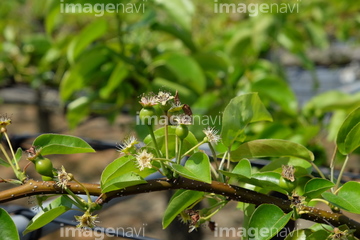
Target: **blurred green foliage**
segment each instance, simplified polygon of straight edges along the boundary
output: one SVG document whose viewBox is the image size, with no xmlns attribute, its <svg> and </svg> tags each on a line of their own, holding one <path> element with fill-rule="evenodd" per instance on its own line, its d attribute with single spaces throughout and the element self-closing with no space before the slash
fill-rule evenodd
<svg viewBox="0 0 360 240">
<path fill-rule="evenodd" d="M 258 1 L 242 0 L 240 4 L 288 4 L 287 12 L 278 13 L 260 13 L 250 17 L 248 13 L 240 13 L 229 5 L 239 6 L 240 1 L 231 0 L 205 1 L 197 0 L 95 1 L 65 0 L 16 0 L 0 2 L 0 55 L 0 86 L 24 83 L 36 88 L 46 85 L 59 88 L 61 99 L 67 108 L 67 118 L 72 128 L 92 114 L 104 115 L 112 122 L 124 106 L 134 114 L 139 108 L 138 97 L 141 93 L 163 89 L 173 92 L 178 91 L 181 99 L 192 107 L 194 114 L 218 115 L 231 98 L 245 92 L 257 92 L 274 117 L 274 123 L 255 127 L 251 130 L 259 138 L 282 138 L 309 145 L 321 129 L 321 118 L 329 111 L 340 110 L 343 117 L 357 105 L 359 95 L 352 99 L 350 104 L 345 108 L 325 103 L 322 98 L 312 101 L 303 109 L 299 108 L 295 95 L 289 86 L 279 59 L 271 57 L 273 52 L 285 50 L 297 56 L 303 68 L 313 70 L 315 66 L 306 53 L 311 48 L 325 49 L 334 42 L 345 42 L 358 45 L 359 35 L 360 15 L 357 1 L 346 0 Z M 118 13 L 64 13 L 67 4 L 90 4 L 95 8 L 95 4 L 130 4 L 139 8 Z M 219 12 L 220 4 L 228 4 L 229 12 Z"/>
</svg>

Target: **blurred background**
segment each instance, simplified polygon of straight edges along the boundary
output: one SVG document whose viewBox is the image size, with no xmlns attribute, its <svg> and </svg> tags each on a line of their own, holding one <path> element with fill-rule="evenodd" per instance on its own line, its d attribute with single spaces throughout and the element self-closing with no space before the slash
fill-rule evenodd
<svg viewBox="0 0 360 240">
<path fill-rule="evenodd" d="M 140 110 L 139 97 L 144 93 L 165 90 L 172 92 L 178 91 L 181 101 L 190 105 L 194 114 L 198 116 L 219 116 L 231 98 L 245 92 L 257 92 L 274 118 L 274 122 L 255 124 L 247 133 L 253 138 L 279 138 L 291 140 L 304 145 L 314 152 L 317 164 L 326 166 L 338 128 L 348 113 L 360 105 L 360 7 L 357 1 L 347 0 L 258 1 L 242 0 L 108 0 L 101 1 L 62 0 L 2 0 L 0 4 L 0 114 L 11 117 L 13 124 L 8 128 L 15 147 L 27 148 L 37 134 L 48 132 L 73 134 L 90 141 L 98 150 L 97 154 L 77 154 L 73 156 L 53 156 L 55 167 L 63 165 L 74 173 L 84 182 L 98 181 L 103 168 L 118 156 L 116 146 L 127 136 L 134 133 L 141 139 L 148 132 L 135 124 L 136 113 Z M 162 230 L 161 218 L 169 196 L 165 193 L 153 193 L 146 195 L 138 196 L 100 213 L 101 226 L 142 226 L 146 223 L 146 235 L 160 239 L 170 239 L 171 233 Z M 215 221 L 224 226 L 239 226 L 241 222 L 241 211 L 232 211 L 237 204 L 232 204 L 229 208 L 215 216 Z M 348 170 L 357 173 L 358 157 L 354 156 Z M 203 239 L 212 239 L 213 235 L 209 229 L 203 229 L 196 234 L 204 234 Z M 192 127 L 192 131 L 200 138 L 204 127 L 199 124 Z M 19 204 L 31 205 L 28 200 L 21 200 Z M 55 238 L 59 233 L 41 239 Z"/>
</svg>

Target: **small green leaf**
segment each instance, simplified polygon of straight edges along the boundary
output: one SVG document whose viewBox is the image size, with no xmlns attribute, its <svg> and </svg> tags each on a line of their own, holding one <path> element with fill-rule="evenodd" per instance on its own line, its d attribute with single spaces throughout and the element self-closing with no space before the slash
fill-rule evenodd
<svg viewBox="0 0 360 240">
<path fill-rule="evenodd" d="M 135 159 L 133 156 L 123 156 L 110 163 L 103 171 L 101 177 L 101 184 L 102 192 L 118 189 L 119 187 L 123 188 L 126 184 L 128 186 L 137 184 L 144 183 L 142 178 L 147 176 L 156 171 L 157 170 L 146 168 L 142 171 L 137 167 Z M 126 181 L 122 184 L 121 183 L 122 181 Z"/>
<path fill-rule="evenodd" d="M 7 167 L 10 167 L 10 163 L 9 165 L 8 161 L 3 160 L 5 159 L 0 158 L 0 165 Z"/>
<path fill-rule="evenodd" d="M 324 192 L 322 195 L 325 199 L 335 206 L 345 210 L 346 211 L 358 214 L 360 214 L 360 183 L 351 181 L 349 181 L 342 186 L 337 195 L 334 194 L 329 192 Z"/>
<path fill-rule="evenodd" d="M 255 229 L 259 230 L 257 236 L 254 236 L 256 240 L 266 240 L 270 239 L 278 233 L 288 222 L 292 216 L 292 212 L 285 214 L 283 212 L 280 208 L 275 205 L 267 204 L 262 204 L 255 210 L 250 219 L 249 224 L 249 229 Z"/>
<path fill-rule="evenodd" d="M 249 160 L 247 159 L 243 159 L 238 162 L 238 163 L 234 168 L 232 172 L 232 173 L 244 176 L 245 177 L 250 178 L 251 176 L 251 164 Z"/>
<path fill-rule="evenodd" d="M 319 178 L 313 178 L 307 182 L 304 188 L 305 194 L 304 192 L 304 196 L 311 198 L 313 198 L 317 197 L 327 190 L 334 186 L 334 183 L 331 182 L 325 179 Z"/>
<path fill-rule="evenodd" d="M 191 27 L 192 17 L 194 13 L 195 9 L 193 2 L 189 0 L 174 0 L 170 1 L 164 0 L 155 0 L 155 3 L 162 7 L 165 11 L 170 19 L 171 19 L 176 23 L 183 28 L 190 31 Z"/>
<path fill-rule="evenodd" d="M 290 141 L 277 139 L 260 139 L 258 140 L 250 141 L 243 144 L 238 148 L 231 152 L 231 160 L 236 161 L 246 158 L 272 157 L 285 157 L 283 156 L 294 157 L 304 159 L 308 161 L 314 161 L 314 154 L 302 145 Z"/>
<path fill-rule="evenodd" d="M 282 165 L 289 165 L 294 166 L 295 170 L 295 177 L 300 177 L 302 176 L 311 174 L 312 170 L 312 166 L 310 162 L 303 159 L 295 158 L 283 157 L 285 158 L 281 158 L 275 159 L 271 161 L 266 165 L 260 169 L 260 172 L 273 171 L 281 173 L 282 171 Z"/>
<path fill-rule="evenodd" d="M 18 163 L 19 162 L 22 156 L 23 151 L 21 151 L 23 150 L 19 147 L 16 152 L 15 155 L 15 159 Z"/>
<path fill-rule="evenodd" d="M 347 136 L 345 140 L 345 149 L 346 153 L 351 153 L 360 146 L 360 122 L 359 123 L 354 126 L 351 130 Z M 359 120 L 358 118 L 359 122 L 360 120 L 360 119 Z"/>
<path fill-rule="evenodd" d="M 177 164 L 172 164 L 172 168 L 178 173 L 182 176 L 191 179 L 208 183 L 211 183 L 210 164 L 209 158 L 206 154 L 201 152 L 198 152 L 194 154 L 186 161 L 185 166 L 184 166 Z"/>
<path fill-rule="evenodd" d="M 169 53 L 163 54 L 156 58 L 153 62 L 151 68 L 165 67 L 169 71 L 173 74 L 172 78 L 176 78 L 178 83 L 186 86 L 198 94 L 204 93 L 206 86 L 206 79 L 203 71 L 199 65 L 192 57 L 179 53 L 171 52 L 173 53 Z"/>
<path fill-rule="evenodd" d="M 72 202 L 68 196 L 64 195 L 59 197 L 54 200 L 46 207 L 41 211 L 34 216 L 34 217 L 29 223 L 26 229 L 24 230 L 23 235 L 40 228 L 51 222 L 53 220 L 67 211 L 71 209 L 72 205 Z"/>
<path fill-rule="evenodd" d="M 222 173 L 227 176 L 237 179 L 238 178 L 251 178 L 251 165 L 249 160 L 247 159 L 243 159 L 238 162 L 238 163 L 234 168 L 232 172 L 228 172 L 221 170 L 219 171 Z"/>
<path fill-rule="evenodd" d="M 276 191 L 282 193 L 287 194 L 287 192 L 279 186 L 279 180 L 281 176 L 280 173 L 274 172 L 262 172 L 256 173 L 251 176 L 251 178 L 246 177 L 242 175 L 234 173 L 221 170 L 219 170 L 221 173 L 225 175 L 238 180 L 238 182 L 242 183 L 246 183 L 269 190 Z"/>
<path fill-rule="evenodd" d="M 70 154 L 79 153 L 96 152 L 88 143 L 81 139 L 77 137 L 67 135 L 53 134 L 42 134 L 35 139 L 32 145 L 39 149 L 42 155 L 57 154 Z"/>
<path fill-rule="evenodd" d="M 21 239 L 19 237 L 18 231 L 14 222 L 8 213 L 2 208 L 0 208 L 0 223 L 1 221 L 0 228 L 0 239 L 5 240 L 17 240 Z"/>
<path fill-rule="evenodd" d="M 360 132 L 360 107 L 350 113 L 345 120 L 339 130 L 336 141 L 339 150 L 342 154 L 346 155 L 350 153 L 358 147 L 360 146 L 360 138 L 358 137 Z"/>
<path fill-rule="evenodd" d="M 136 173 L 132 172 L 128 172 L 128 173 L 123 174 L 106 182 L 106 183 L 101 186 L 102 192 L 104 193 L 116 190 L 122 189 L 126 187 L 147 183 L 143 178 Z"/>
<path fill-rule="evenodd" d="M 69 45 L 67 53 L 67 56 L 70 63 L 74 63 L 76 59 L 80 54 L 91 42 L 100 37 L 104 34 L 106 33 L 107 26 L 107 22 L 105 20 L 101 19 L 96 21 L 95 21 L 90 24 L 85 28 L 77 35 L 75 36 Z"/>
<path fill-rule="evenodd" d="M 177 215 L 194 203 L 203 197 L 204 193 L 202 192 L 187 190 L 179 189 L 181 190 L 177 190 L 170 200 L 170 201 L 165 211 L 162 222 L 163 228 L 164 229 L 174 220 Z"/>
<path fill-rule="evenodd" d="M 261 98 L 266 97 L 277 103 L 285 112 L 291 115 L 296 115 L 297 105 L 297 101 L 294 93 L 288 83 L 276 76 L 267 76 L 260 80 L 259 80 L 252 84 L 252 91 L 259 92 L 259 95 Z M 280 91 L 283 94 L 279 94 Z"/>
<path fill-rule="evenodd" d="M 236 97 L 232 99 L 225 109 L 223 114 L 221 136 L 223 144 L 228 147 L 232 145 L 237 138 L 242 134 L 247 124 L 254 122 L 263 121 L 273 121 L 271 116 L 259 98 L 257 93 L 248 93 Z"/>
<path fill-rule="evenodd" d="M 111 74 L 111 75 L 107 83 L 104 87 L 100 89 L 99 93 L 101 98 L 105 99 L 109 98 L 112 93 L 117 89 L 118 89 L 121 84 L 128 74 L 128 71 L 124 63 L 125 62 L 119 62 L 115 67 Z"/>
</svg>

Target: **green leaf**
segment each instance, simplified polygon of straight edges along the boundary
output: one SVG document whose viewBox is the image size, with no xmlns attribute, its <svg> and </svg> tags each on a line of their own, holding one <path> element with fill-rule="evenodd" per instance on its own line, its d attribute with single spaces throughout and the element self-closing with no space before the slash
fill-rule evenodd
<svg viewBox="0 0 360 240">
<path fill-rule="evenodd" d="M 125 188 L 131 186 L 147 183 L 143 178 L 136 173 L 134 172 L 127 172 L 129 173 L 125 173 L 108 181 L 106 181 L 106 183 L 101 186 L 102 192 L 103 193 L 104 193 Z"/>
<path fill-rule="evenodd" d="M 251 178 L 251 164 L 249 160 L 247 159 L 243 159 L 238 162 L 238 163 L 234 168 L 232 172 L 228 172 L 221 170 L 219 171 L 221 172 L 225 175 L 236 179 L 239 178 Z"/>
<path fill-rule="evenodd" d="M 266 204 L 262 204 L 255 210 L 250 219 L 249 225 L 249 229 L 255 229 L 259 230 L 257 236 L 254 236 L 256 240 L 266 240 L 270 239 L 278 233 L 285 226 L 292 216 L 292 212 L 285 214 L 283 212 L 280 208 L 275 205 Z"/>
<path fill-rule="evenodd" d="M 277 139 L 258 139 L 260 140 L 255 140 L 247 142 L 241 145 L 235 150 L 231 152 L 231 161 L 238 161 L 244 158 L 274 157 L 283 157 L 285 156 L 299 158 L 309 161 L 313 161 L 314 157 L 313 153 L 306 148 L 304 146 L 290 141 Z"/>
<path fill-rule="evenodd" d="M 342 154 L 346 155 L 350 153 L 358 147 L 360 146 L 360 140 L 359 136 L 360 130 L 360 107 L 359 107 L 349 114 L 343 123 L 339 130 L 336 141 L 339 150 Z"/>
<path fill-rule="evenodd" d="M 23 152 L 21 148 L 19 147 L 16 152 L 15 155 L 15 161 L 19 162 L 21 160 L 22 154 Z"/>
<path fill-rule="evenodd" d="M 331 182 L 325 179 L 319 178 L 313 178 L 307 182 L 304 188 L 305 194 L 304 192 L 304 196 L 311 198 L 313 198 L 317 197 L 327 190 L 334 186 L 334 183 Z"/>
<path fill-rule="evenodd" d="M 123 80 L 127 77 L 128 73 L 128 71 L 124 63 L 125 62 L 119 62 L 115 67 L 111 74 L 111 75 L 107 83 L 104 87 L 100 89 L 100 97 L 104 99 L 107 99 L 121 84 Z"/>
<path fill-rule="evenodd" d="M 188 87 L 198 94 L 202 94 L 205 90 L 206 86 L 206 81 L 205 76 L 202 70 L 199 65 L 192 57 L 180 53 L 172 52 L 170 53 L 162 54 L 153 61 L 151 68 L 165 67 L 173 74 L 179 83 Z"/>
<path fill-rule="evenodd" d="M 187 190 L 179 189 L 181 190 L 177 190 L 170 200 L 170 201 L 165 211 L 162 222 L 163 228 L 164 229 L 174 220 L 177 215 L 194 203 L 203 197 L 204 193 L 202 192 Z"/>
<path fill-rule="evenodd" d="M 7 212 L 2 208 L 0 208 L 0 223 L 1 221 L 0 228 L 0 239 L 5 240 L 17 240 L 21 239 L 19 237 L 18 231 L 15 224 L 13 220 Z"/>
<path fill-rule="evenodd" d="M 169 127 L 168 130 L 168 145 L 169 157 L 170 159 L 175 157 L 175 148 L 176 148 L 175 144 L 176 140 L 175 141 L 176 136 L 174 127 Z M 189 131 L 189 133 L 187 137 L 183 140 L 183 144 L 181 154 L 183 154 L 197 144 L 198 142 L 196 138 L 193 134 L 193 133 Z M 162 153 L 165 153 L 165 129 L 166 128 L 162 127 L 154 131 L 155 137 L 158 145 Z M 144 139 L 144 143 L 148 146 L 154 148 L 154 144 L 150 135 L 149 135 Z"/>
<path fill-rule="evenodd" d="M 135 158 L 132 156 L 122 156 L 106 166 L 102 173 L 101 178 L 101 184 L 102 192 L 109 191 L 109 189 L 119 189 L 119 187 L 123 188 L 127 183 L 127 186 L 143 183 L 142 177 L 143 178 L 147 176 L 156 171 L 157 170 L 146 168 L 141 172 L 136 165 Z M 124 184 L 120 183 L 125 180 Z M 136 175 L 132 174 L 135 173 Z"/>
<path fill-rule="evenodd" d="M 168 15 L 168 17 L 183 28 L 190 31 L 191 27 L 192 17 L 195 11 L 195 8 L 192 1 L 188 0 L 174 0 L 170 1 L 164 0 L 155 0 L 155 1 L 159 6 L 163 8 Z"/>
<path fill-rule="evenodd" d="M 110 58 L 110 53 L 109 49 L 103 46 L 97 46 L 83 52 L 76 61 L 71 67 L 64 75 L 61 81 L 60 86 L 60 96 L 62 100 L 69 100 L 73 94 L 77 91 L 84 90 L 85 87 L 88 88 L 91 81 L 96 74 L 99 74 L 99 70 L 104 63 Z"/>
<path fill-rule="evenodd" d="M 325 199 L 335 206 L 345 210 L 346 211 L 358 214 L 360 214 L 360 183 L 351 181 L 349 181 L 342 186 L 337 195 L 334 194 L 329 192 L 324 192 L 322 195 Z"/>
<path fill-rule="evenodd" d="M 34 139 L 33 146 L 41 150 L 39 150 L 42 155 L 57 154 L 70 154 L 79 153 L 96 152 L 88 143 L 81 139 L 77 137 L 67 135 L 55 134 L 43 134 Z"/>
<path fill-rule="evenodd" d="M 174 170 L 182 176 L 191 179 L 208 183 L 212 183 L 211 182 L 210 163 L 209 158 L 205 153 L 199 152 L 197 152 L 191 156 L 186 162 L 184 166 L 177 164 L 173 164 L 171 165 Z"/>
<path fill-rule="evenodd" d="M 247 159 L 243 159 L 238 162 L 238 163 L 234 168 L 232 172 L 232 173 L 244 176 L 245 177 L 250 178 L 251 176 L 251 164 L 249 160 Z"/>
<path fill-rule="evenodd" d="M 23 235 L 40 228 L 51 222 L 53 220 L 67 211 L 71 209 L 72 205 L 72 202 L 68 196 L 64 195 L 59 197 L 54 200 L 46 207 L 41 211 L 34 216 L 34 217 L 29 223 L 26 229 L 24 230 Z"/>
<path fill-rule="evenodd" d="M 8 161 L 4 160 L 5 159 L 0 158 L 0 165 L 4 166 L 5 167 L 10 167 L 10 163 L 9 165 Z"/>
<path fill-rule="evenodd" d="M 233 173 L 234 172 L 229 172 L 221 170 L 219 170 L 220 172 L 226 176 L 236 179 L 238 182 L 243 183 L 251 184 L 252 185 L 263 188 L 270 191 L 270 190 L 275 191 L 282 193 L 287 194 L 287 191 L 286 191 L 279 186 L 279 180 L 281 176 L 280 173 L 274 172 L 262 172 L 256 173 L 251 176 L 251 178 L 246 177 L 242 175 Z"/>
<path fill-rule="evenodd" d="M 295 170 L 295 177 L 300 177 L 302 176 L 311 174 L 312 170 L 312 166 L 310 162 L 306 160 L 297 158 L 292 158 L 284 157 L 286 158 L 281 158 L 275 159 L 271 161 L 266 165 L 262 168 L 261 167 L 260 172 L 273 171 L 281 173 L 282 171 L 282 165 L 289 165 L 294 166 Z"/>
<path fill-rule="evenodd" d="M 221 135 L 222 141 L 226 147 L 231 146 L 234 142 L 244 130 L 247 124 L 254 122 L 263 121 L 273 121 L 271 116 L 259 98 L 257 93 L 248 93 L 236 97 L 232 99 L 225 109 L 223 114 Z"/>
<path fill-rule="evenodd" d="M 75 36 L 69 45 L 67 53 L 67 57 L 70 63 L 74 63 L 77 58 L 84 49 L 92 42 L 106 33 L 107 27 L 107 23 L 104 19 L 100 19 L 96 21 L 95 21 L 90 24 L 85 28 L 78 34 Z"/>
<path fill-rule="evenodd" d="M 295 95 L 288 84 L 284 81 L 275 76 L 270 77 L 266 77 L 253 83 L 251 87 L 253 92 L 259 92 L 260 98 L 267 97 L 278 104 L 287 113 L 292 115 L 296 115 L 297 107 L 297 101 Z M 278 93 L 281 92 L 281 94 Z"/>
</svg>

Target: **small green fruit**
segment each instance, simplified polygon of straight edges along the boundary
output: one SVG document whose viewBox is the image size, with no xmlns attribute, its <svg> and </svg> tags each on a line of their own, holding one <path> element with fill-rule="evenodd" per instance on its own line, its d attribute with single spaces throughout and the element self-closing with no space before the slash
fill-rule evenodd
<svg viewBox="0 0 360 240">
<path fill-rule="evenodd" d="M 296 185 L 296 180 L 293 182 L 289 180 L 284 178 L 281 176 L 279 180 L 279 185 L 280 187 L 288 192 L 292 192 L 296 186 L 297 184 Z"/>
<path fill-rule="evenodd" d="M 149 125 L 153 125 L 157 116 L 156 111 L 154 107 L 146 107 L 142 108 L 139 114 L 139 117 L 142 124 Z"/>
<path fill-rule="evenodd" d="M 38 173 L 44 176 L 51 177 L 51 179 L 54 175 L 53 174 L 53 166 L 51 160 L 47 158 L 39 158 L 34 161 L 35 165 L 35 168 Z"/>
<path fill-rule="evenodd" d="M 187 126 L 183 124 L 180 124 L 176 127 L 175 132 L 176 136 L 179 137 L 180 141 L 181 140 L 185 139 L 188 135 L 189 131 Z"/>
</svg>

